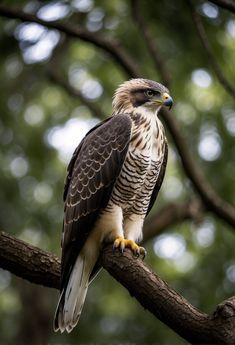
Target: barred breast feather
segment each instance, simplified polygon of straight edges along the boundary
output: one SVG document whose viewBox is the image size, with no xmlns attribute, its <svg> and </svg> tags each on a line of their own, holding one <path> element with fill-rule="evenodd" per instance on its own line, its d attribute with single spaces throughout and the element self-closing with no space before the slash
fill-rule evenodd
<svg viewBox="0 0 235 345">
<path fill-rule="evenodd" d="M 124 217 L 132 214 L 136 214 L 145 216 L 147 212 L 149 212 L 157 196 L 157 192 L 160 188 L 163 179 L 167 157 L 167 145 L 163 127 L 160 121 L 156 118 L 152 120 L 141 116 L 135 116 L 132 125 L 132 134 L 128 151 L 123 165 L 111 196 L 111 201 L 108 206 L 111 208 L 111 204 L 113 203 L 122 207 Z M 154 190 L 154 195 L 152 195 Z"/>
</svg>

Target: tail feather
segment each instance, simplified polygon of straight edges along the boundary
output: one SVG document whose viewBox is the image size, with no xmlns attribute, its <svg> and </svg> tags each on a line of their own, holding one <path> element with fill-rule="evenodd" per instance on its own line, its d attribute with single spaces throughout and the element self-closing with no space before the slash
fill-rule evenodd
<svg viewBox="0 0 235 345">
<path fill-rule="evenodd" d="M 62 290 L 56 309 L 54 320 L 53 327 L 53 328 L 56 333 L 59 329 L 60 330 L 62 334 L 63 333 L 65 329 L 63 322 L 63 320 L 61 318 L 64 302 L 64 290 Z"/>
<path fill-rule="evenodd" d="M 66 288 L 61 293 L 59 301 L 57 307 L 55 315 L 54 324 L 54 330 L 64 332 L 65 330 L 69 333 L 75 327 L 79 320 L 86 296 L 89 283 L 89 279 L 94 266 L 96 261 L 94 257 L 92 258 L 81 253 L 80 253 L 76 260 L 75 264 L 73 268 Z"/>
</svg>

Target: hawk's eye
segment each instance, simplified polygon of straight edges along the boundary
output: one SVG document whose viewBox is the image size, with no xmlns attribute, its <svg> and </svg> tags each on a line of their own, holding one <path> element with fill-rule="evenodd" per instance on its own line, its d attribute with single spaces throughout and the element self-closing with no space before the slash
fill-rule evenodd
<svg viewBox="0 0 235 345">
<path fill-rule="evenodd" d="M 146 96 L 150 98 L 154 96 L 154 92 L 151 90 L 146 90 L 145 92 Z"/>
</svg>

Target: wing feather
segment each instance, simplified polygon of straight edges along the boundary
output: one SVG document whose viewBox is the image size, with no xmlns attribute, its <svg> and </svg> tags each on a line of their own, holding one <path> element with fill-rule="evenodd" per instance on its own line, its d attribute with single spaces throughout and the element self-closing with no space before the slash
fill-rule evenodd
<svg viewBox="0 0 235 345">
<path fill-rule="evenodd" d="M 65 207 L 62 250 L 62 267 L 61 290 L 66 286 L 69 275 L 76 259 L 94 224 L 101 209 L 105 208 L 108 202 L 115 182 L 121 170 L 128 149 L 131 133 L 131 118 L 126 114 L 114 116 L 106 120 L 99 124 L 90 131 L 82 141 L 75 151 L 68 167 L 68 172 L 65 184 L 64 195 Z"/>
</svg>

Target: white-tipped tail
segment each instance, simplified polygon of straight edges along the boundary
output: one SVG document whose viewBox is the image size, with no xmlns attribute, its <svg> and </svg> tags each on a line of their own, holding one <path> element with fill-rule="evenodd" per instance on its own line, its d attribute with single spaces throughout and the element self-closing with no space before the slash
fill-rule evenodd
<svg viewBox="0 0 235 345">
<path fill-rule="evenodd" d="M 77 258 L 77 259 L 71 273 L 66 289 L 62 291 L 57 307 L 55 315 L 54 326 L 54 330 L 64 332 L 64 331 L 71 332 L 78 322 L 83 306 L 87 292 L 89 281 L 90 276 L 96 261 L 96 258 L 84 255 L 82 251 Z"/>
</svg>

